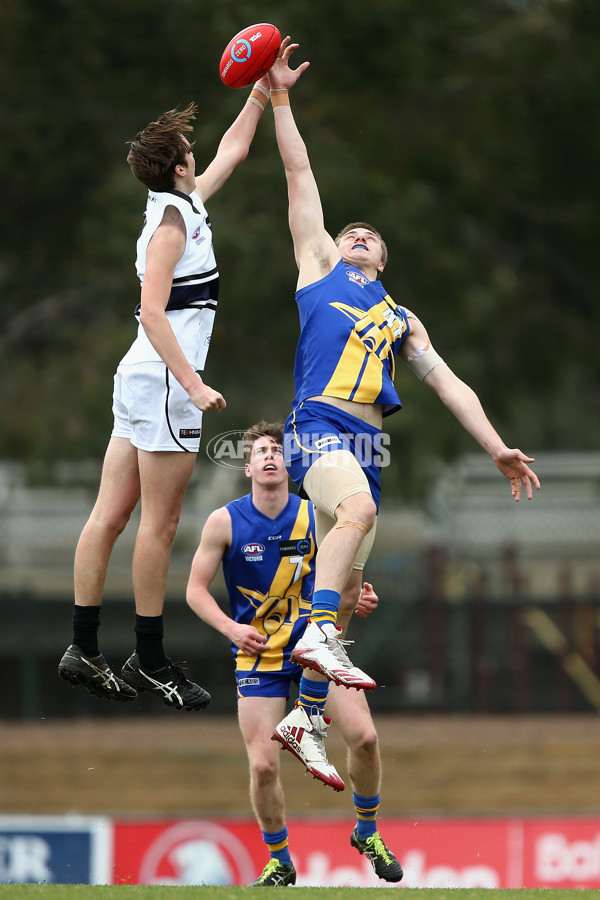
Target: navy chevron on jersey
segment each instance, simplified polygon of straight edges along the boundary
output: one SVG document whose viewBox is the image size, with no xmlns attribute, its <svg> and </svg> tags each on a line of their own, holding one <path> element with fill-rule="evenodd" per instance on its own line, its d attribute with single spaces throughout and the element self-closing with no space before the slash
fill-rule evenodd
<svg viewBox="0 0 600 900">
<path fill-rule="evenodd" d="M 395 358 L 410 329 L 406 312 L 391 300 L 380 281 L 370 281 L 357 269 L 340 260 L 330 273 L 321 279 L 297 291 L 296 296 L 300 317 L 301 333 L 296 352 L 294 376 L 296 394 L 294 408 L 309 397 L 328 396 L 363 403 L 383 405 L 383 415 L 389 415 L 402 407 L 394 385 Z"/>
<path fill-rule="evenodd" d="M 181 213 L 186 231 L 186 247 L 175 267 L 170 293 L 166 307 L 167 316 L 180 346 L 191 365 L 198 371 L 203 370 L 208 350 L 219 293 L 219 276 L 212 243 L 212 231 L 208 214 L 200 196 L 195 191 L 189 195 L 174 189 L 162 192 L 149 191 L 143 226 L 137 242 L 136 270 L 142 285 L 144 280 L 148 243 L 163 220 L 165 209 L 173 205 Z M 127 364 L 161 360 L 145 333 L 139 319 L 140 304 L 134 312 L 139 323 L 137 339 L 121 362 Z"/>
<path fill-rule="evenodd" d="M 291 493 L 287 505 L 275 520 L 265 516 L 255 507 L 250 494 L 227 504 L 232 526 L 232 544 L 223 557 L 223 570 L 231 607 L 231 614 L 235 621 L 253 626 L 268 639 L 260 655 L 248 656 L 231 643 L 237 671 L 290 674 L 299 668 L 289 660 L 291 651 L 306 627 L 314 585 L 314 557 L 316 553 L 314 538 L 314 516 L 312 504 Z"/>
</svg>

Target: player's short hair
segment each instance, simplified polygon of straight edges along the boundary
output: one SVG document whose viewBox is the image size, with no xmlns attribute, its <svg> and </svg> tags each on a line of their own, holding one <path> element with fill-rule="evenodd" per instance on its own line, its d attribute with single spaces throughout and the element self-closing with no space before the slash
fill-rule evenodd
<svg viewBox="0 0 600 900">
<path fill-rule="evenodd" d="M 148 188 L 155 191 L 166 191 L 172 189 L 175 184 L 174 170 L 176 166 L 185 164 L 186 156 L 192 144 L 183 136 L 194 129 L 189 123 L 196 117 L 197 105 L 192 102 L 183 110 L 172 109 L 162 114 L 157 121 L 149 123 L 144 129 L 137 134 L 134 140 L 128 142 L 130 148 L 126 159 L 134 175 Z"/>
<path fill-rule="evenodd" d="M 252 448 L 256 440 L 262 437 L 270 437 L 278 444 L 283 445 L 284 428 L 282 424 L 278 423 L 268 423 L 264 419 L 247 429 L 243 437 L 245 462 L 249 462 L 251 457 Z"/>
<path fill-rule="evenodd" d="M 357 229 L 365 229 L 370 231 L 379 239 L 382 250 L 382 261 L 384 265 L 387 263 L 388 255 L 388 250 L 385 242 L 378 230 L 368 223 L 360 221 L 362 222 L 353 222 L 348 224 L 339 232 L 335 238 L 335 242 L 338 247 L 343 236 L 350 231 Z"/>
</svg>

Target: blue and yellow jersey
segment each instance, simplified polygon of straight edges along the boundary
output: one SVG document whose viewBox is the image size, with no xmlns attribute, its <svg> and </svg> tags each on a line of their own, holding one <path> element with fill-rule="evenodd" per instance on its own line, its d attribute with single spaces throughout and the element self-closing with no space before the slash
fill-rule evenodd
<svg viewBox="0 0 600 900">
<path fill-rule="evenodd" d="M 298 668 L 290 659 L 291 650 L 305 629 L 310 612 L 314 581 L 314 559 L 316 552 L 314 537 L 314 516 L 312 504 L 292 493 L 284 510 L 276 519 L 270 519 L 255 508 L 250 494 L 227 504 L 232 526 L 232 544 L 223 557 L 223 570 L 229 597 L 232 617 L 238 622 L 251 625 L 268 638 L 264 651 L 256 656 L 248 656 L 231 643 L 237 671 L 290 673 Z"/>
<path fill-rule="evenodd" d="M 297 349 L 294 372 L 296 394 L 294 408 L 309 397 L 328 396 L 369 404 L 382 404 L 385 416 L 401 408 L 401 403 L 394 386 L 395 358 L 410 329 L 406 311 L 395 304 L 379 281 L 370 281 L 357 269 L 340 261 L 330 273 L 318 281 L 299 290 L 296 295 L 300 318 L 301 333 Z"/>
</svg>

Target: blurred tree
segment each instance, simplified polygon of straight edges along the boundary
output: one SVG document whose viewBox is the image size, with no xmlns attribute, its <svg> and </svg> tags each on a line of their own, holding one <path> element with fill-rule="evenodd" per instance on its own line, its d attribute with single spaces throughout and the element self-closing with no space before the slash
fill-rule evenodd
<svg viewBox="0 0 600 900">
<path fill-rule="evenodd" d="M 527 450 L 597 448 L 600 436 L 599 358 L 595 346 L 600 314 L 596 300 L 599 191 L 595 170 L 600 148 L 599 57 L 600 7 L 592 0 L 459 0 L 451 5 L 443 0 L 372 0 L 368 8 L 335 0 L 317 6 L 312 0 L 289 0 L 275 17 L 280 29 L 302 44 L 296 58 L 312 63 L 295 92 L 294 106 L 321 190 L 327 226 L 333 232 L 351 219 L 366 218 L 383 231 L 391 253 L 384 281 L 392 296 L 422 316 L 438 350 L 478 393 L 506 440 Z M 201 107 L 195 135 L 199 166 L 207 162 L 246 94 L 222 87 L 217 66 L 225 42 L 243 25 L 275 15 L 258 3 L 223 0 L 210 6 L 197 0 L 3 0 L 1 5 L 0 74 L 3 83 L 1 164 L 5 175 L 5 230 L 0 252 L 0 299 L 4 325 L 0 339 L 0 456 L 34 460 L 102 454 L 109 428 L 111 375 L 136 326 L 131 314 L 139 292 L 132 263 L 145 197 L 125 164 L 126 141 L 162 110 L 196 99 Z M 247 161 L 209 205 L 222 277 L 222 296 L 206 377 L 228 397 L 227 411 L 206 419 L 206 437 L 262 415 L 285 418 L 293 392 L 291 372 L 298 325 L 293 296 L 296 274 L 286 220 L 285 182 L 267 115 Z M 400 368 L 397 383 L 406 408 L 389 420 L 394 466 L 385 476 L 387 489 L 405 496 L 422 492 L 429 456 L 450 456 L 474 446 L 433 395 Z"/>
</svg>

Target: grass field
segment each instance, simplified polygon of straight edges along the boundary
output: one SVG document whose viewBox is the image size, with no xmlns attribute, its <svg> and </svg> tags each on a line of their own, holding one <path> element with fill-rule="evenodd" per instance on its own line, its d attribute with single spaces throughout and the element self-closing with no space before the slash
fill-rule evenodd
<svg viewBox="0 0 600 900">
<path fill-rule="evenodd" d="M 269 893 L 273 889 L 267 888 L 235 887 L 205 887 L 120 886 L 49 885 L 0 885 L 0 900 L 75 900 L 235 900 Z M 535 900 L 563 900 L 568 897 L 574 900 L 597 900 L 598 890 L 508 889 L 504 890 L 476 889 L 430 889 L 402 889 L 402 900 Z M 374 900 L 382 897 L 379 893 L 380 888 L 358 888 L 336 887 L 332 888 L 294 887 L 293 891 L 307 900 L 347 900 L 354 893 L 357 900 Z"/>
</svg>

